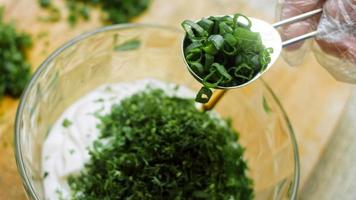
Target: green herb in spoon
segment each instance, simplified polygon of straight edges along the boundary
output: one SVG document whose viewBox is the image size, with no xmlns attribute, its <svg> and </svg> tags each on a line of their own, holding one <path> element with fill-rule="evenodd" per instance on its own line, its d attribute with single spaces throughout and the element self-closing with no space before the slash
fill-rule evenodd
<svg viewBox="0 0 356 200">
<path fill-rule="evenodd" d="M 240 85 L 248 82 L 267 67 L 271 60 L 272 48 L 266 48 L 263 44 L 259 33 L 251 31 L 252 21 L 247 17 L 240 14 L 235 14 L 234 16 L 210 17 L 204 18 L 197 22 L 186 20 L 181 24 L 187 34 L 183 43 L 183 47 L 185 59 L 190 68 L 197 76 L 201 78 L 203 86 L 196 97 L 197 102 L 205 103 L 208 102 L 212 93 L 210 89 L 220 86 L 225 87 L 231 87 Z"/>
</svg>

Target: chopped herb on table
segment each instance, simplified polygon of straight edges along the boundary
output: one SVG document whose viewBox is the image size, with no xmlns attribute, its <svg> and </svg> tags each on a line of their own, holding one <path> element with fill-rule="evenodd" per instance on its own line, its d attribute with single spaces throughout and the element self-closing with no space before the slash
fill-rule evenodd
<svg viewBox="0 0 356 200">
<path fill-rule="evenodd" d="M 66 0 L 66 2 L 67 8 L 69 12 L 68 21 L 71 25 L 75 25 L 79 19 L 89 20 L 90 18 L 89 12 L 90 10 L 88 6 L 87 4 L 86 6 L 86 0 L 79 1 L 77 0 Z"/>
<path fill-rule="evenodd" d="M 70 177 L 68 181 L 71 189 L 72 199 L 82 200 L 87 199 L 153 199 L 157 200 L 184 199 L 233 199 L 246 200 L 253 198 L 252 181 L 246 176 L 247 166 L 243 158 L 244 149 L 237 143 L 238 135 L 231 126 L 229 121 L 216 118 L 208 112 L 198 112 L 193 100 L 166 96 L 163 91 L 156 89 L 148 89 L 144 92 L 138 93 L 124 100 L 119 104 L 112 107 L 111 113 L 100 117 L 101 122 L 99 126 L 101 131 L 100 139 L 96 140 L 90 150 L 91 159 L 85 166 L 80 175 Z"/>
<path fill-rule="evenodd" d="M 104 21 L 114 24 L 119 23 L 124 23 L 128 22 L 141 14 L 147 9 L 149 5 L 151 0 L 115 0 L 117 1 L 109 0 L 65 0 L 69 13 L 68 20 L 70 24 L 75 25 L 79 19 L 89 20 L 90 16 L 90 7 L 99 7 L 103 10 L 105 14 Z M 52 0 L 39 0 L 40 7 L 48 8 L 52 7 Z"/>
<path fill-rule="evenodd" d="M 30 64 L 26 60 L 26 55 L 25 51 L 31 46 L 31 40 L 30 36 L 24 33 L 18 32 L 13 24 L 4 22 L 2 16 L 3 18 L 3 10 L 4 9 L 0 8 L 0 98 L 5 95 L 9 95 L 13 97 L 19 97 L 24 89 L 31 76 L 30 69 Z"/>
<path fill-rule="evenodd" d="M 240 85 L 247 82 L 252 79 L 260 72 L 264 70 L 271 61 L 270 55 L 274 49 L 266 48 L 263 44 L 259 33 L 251 31 L 252 24 L 249 18 L 240 14 L 235 14 L 233 17 L 229 16 L 204 18 L 196 23 L 185 19 L 182 25 L 186 33 L 184 44 L 184 53 L 186 61 L 192 70 L 202 79 L 203 87 L 197 95 L 196 101 L 203 103 L 207 103 L 211 95 L 210 89 L 219 86 L 227 87 Z M 247 23 L 240 22 L 245 20 Z"/>
<path fill-rule="evenodd" d="M 123 1 L 101 0 L 81 0 L 81 1 L 86 3 L 89 5 L 93 5 L 101 7 L 102 9 L 106 14 L 106 20 L 114 24 L 117 23 L 123 23 L 128 22 L 141 14 L 147 9 L 149 5 L 151 0 L 127 0 Z"/>
<path fill-rule="evenodd" d="M 45 7 L 47 9 L 48 13 L 48 15 L 46 16 L 42 16 L 38 17 L 39 20 L 45 22 L 57 22 L 61 19 L 61 15 L 60 11 L 57 7 L 50 5 L 49 5 Z"/>
<path fill-rule="evenodd" d="M 51 4 L 51 0 L 38 0 L 41 7 L 49 7 Z"/>
</svg>

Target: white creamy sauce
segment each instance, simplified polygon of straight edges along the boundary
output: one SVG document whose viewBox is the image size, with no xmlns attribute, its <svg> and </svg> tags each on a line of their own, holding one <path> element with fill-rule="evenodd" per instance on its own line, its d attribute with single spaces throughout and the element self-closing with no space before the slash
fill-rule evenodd
<svg viewBox="0 0 356 200">
<path fill-rule="evenodd" d="M 43 174 L 47 174 L 43 181 L 45 197 L 48 200 L 55 200 L 61 197 L 67 200 L 70 195 L 70 189 L 66 179 L 71 175 L 78 174 L 83 168 L 85 163 L 89 161 L 90 157 L 88 153 L 88 148 L 98 137 L 100 133 L 96 126 L 100 123 L 99 119 L 94 116 L 95 111 L 101 115 L 109 113 L 113 104 L 117 104 L 122 100 L 140 91 L 146 90 L 147 87 L 163 89 L 167 95 L 174 96 L 178 96 L 184 98 L 194 98 L 194 93 L 188 89 L 181 86 L 174 93 L 175 84 L 169 84 L 151 79 L 144 80 L 128 83 L 124 83 L 105 85 L 101 86 L 78 100 L 63 112 L 52 128 L 44 143 L 42 151 L 42 170 Z M 71 122 L 70 126 L 64 127 L 63 122 L 65 119 Z"/>
</svg>

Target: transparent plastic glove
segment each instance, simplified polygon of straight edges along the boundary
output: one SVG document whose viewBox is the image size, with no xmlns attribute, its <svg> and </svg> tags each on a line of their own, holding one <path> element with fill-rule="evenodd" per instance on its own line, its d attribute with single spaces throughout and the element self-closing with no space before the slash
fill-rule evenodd
<svg viewBox="0 0 356 200">
<path fill-rule="evenodd" d="M 310 48 L 313 50 L 319 63 L 333 75 L 337 80 L 352 83 L 356 83 L 356 0 L 278 0 L 278 11 L 277 15 L 279 20 L 291 17 L 297 15 L 322 7 L 323 9 L 323 14 L 286 26 L 281 29 L 281 35 L 283 40 L 295 37 L 317 29 L 319 33 L 314 42 L 306 41 L 289 46 L 285 48 L 282 54 L 286 61 L 293 66 L 300 64 Z"/>
</svg>

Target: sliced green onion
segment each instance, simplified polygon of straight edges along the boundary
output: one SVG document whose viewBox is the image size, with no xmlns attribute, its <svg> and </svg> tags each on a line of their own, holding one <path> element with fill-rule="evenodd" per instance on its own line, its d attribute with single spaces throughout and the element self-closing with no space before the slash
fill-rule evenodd
<svg viewBox="0 0 356 200">
<path fill-rule="evenodd" d="M 228 44 L 225 44 L 223 50 L 223 52 L 227 55 L 231 56 L 232 55 L 236 55 L 237 51 L 237 48 Z"/>
<path fill-rule="evenodd" d="M 233 64 L 237 65 L 237 66 L 241 64 L 243 59 L 241 54 L 237 54 L 235 58 L 235 63 Z"/>
<path fill-rule="evenodd" d="M 237 45 L 238 45 L 240 50 L 242 50 L 246 52 L 251 52 L 251 51 L 255 53 L 259 52 L 260 49 L 264 47 L 263 46 L 259 33 L 255 33 L 251 32 L 245 28 L 237 27 L 233 33 L 235 37 L 237 40 Z"/>
<path fill-rule="evenodd" d="M 213 63 L 212 66 L 213 67 L 218 71 L 221 76 L 228 80 L 231 80 L 232 78 L 232 77 L 226 70 L 224 66 L 217 63 Z"/>
<path fill-rule="evenodd" d="M 228 60 L 228 58 L 229 56 L 223 53 L 218 53 L 220 54 L 216 54 L 215 57 L 215 62 L 216 62 L 222 65 L 227 66 L 229 65 Z"/>
<path fill-rule="evenodd" d="M 219 25 L 219 33 L 222 35 L 228 33 L 232 33 L 233 31 L 233 29 L 228 25 L 224 22 L 221 22 Z"/>
<path fill-rule="evenodd" d="M 263 50 L 262 50 L 260 58 L 259 56 L 259 61 L 261 64 L 262 70 L 264 70 L 268 65 L 271 61 L 271 59 L 270 54 L 273 53 L 273 49 L 271 48 L 267 48 Z"/>
<path fill-rule="evenodd" d="M 222 21 L 230 23 L 233 23 L 233 18 L 230 17 L 232 16 L 227 15 L 225 16 L 219 17 L 219 20 Z"/>
<path fill-rule="evenodd" d="M 205 87 L 202 87 L 199 91 L 197 95 L 196 96 L 195 100 L 200 103 L 207 103 L 211 97 L 212 96 L 212 92 L 209 88 Z"/>
<path fill-rule="evenodd" d="M 208 54 L 213 55 L 217 53 L 223 46 L 224 42 L 224 38 L 220 35 L 212 35 L 208 38 L 207 45 L 202 49 Z"/>
<path fill-rule="evenodd" d="M 235 69 L 234 73 L 235 77 L 238 77 L 246 80 L 250 80 L 252 78 L 253 74 L 254 71 L 252 67 L 251 67 L 245 63 L 244 63 L 240 65 Z"/>
<path fill-rule="evenodd" d="M 191 51 L 186 55 L 186 59 L 188 63 L 193 62 L 200 62 L 202 58 L 202 50 L 200 49 L 195 49 Z"/>
<path fill-rule="evenodd" d="M 204 66 L 207 67 L 209 67 L 213 64 L 214 60 L 214 56 L 213 56 L 209 54 L 205 54 L 205 62 Z"/>
<path fill-rule="evenodd" d="M 259 70 L 261 67 L 260 61 L 260 57 L 257 53 L 256 55 L 251 56 L 250 60 L 253 65 L 255 68 L 255 69 Z"/>
<path fill-rule="evenodd" d="M 244 18 L 247 22 L 247 24 L 242 24 L 246 26 L 246 28 L 250 29 L 252 25 L 252 23 L 250 19 L 244 15 L 240 14 L 235 14 L 233 19 L 235 27 L 237 24 L 238 26 L 238 22 L 240 21 L 238 21 L 240 17 Z"/>
<path fill-rule="evenodd" d="M 200 42 L 196 42 L 192 43 L 184 49 L 185 54 L 186 54 L 192 51 L 193 50 L 198 48 L 198 49 L 203 47 L 203 44 Z"/>
<path fill-rule="evenodd" d="M 237 44 L 237 40 L 234 36 L 233 34 L 229 33 L 228 33 L 223 36 L 226 43 L 233 47 Z"/>
<path fill-rule="evenodd" d="M 197 24 L 189 20 L 185 20 L 182 24 L 182 26 L 186 32 L 190 39 L 192 39 L 197 38 L 196 33 L 198 36 L 202 37 L 204 37 L 208 36 L 208 32 L 201 27 Z M 195 30 L 196 34 L 194 32 L 193 30 Z"/>
<path fill-rule="evenodd" d="M 211 33 L 214 25 L 214 22 L 212 20 L 206 19 L 202 19 L 202 20 L 198 22 L 199 27 L 200 26 L 209 33 Z"/>
<path fill-rule="evenodd" d="M 213 69 L 203 80 L 203 85 L 208 88 L 214 88 L 218 86 L 219 84 L 223 79 L 224 78 L 221 78 L 217 80 L 214 82 L 210 82 L 210 80 L 208 79 L 210 79 L 215 75 L 217 74 L 217 70 L 215 69 Z"/>
<path fill-rule="evenodd" d="M 266 68 L 271 61 L 271 54 L 274 49 L 267 48 L 263 45 L 261 37 L 259 33 L 251 31 L 252 22 L 249 18 L 241 14 L 237 14 L 233 16 L 211 17 L 202 19 L 196 23 L 186 20 L 181 24 L 186 32 L 186 36 L 183 45 L 185 59 L 190 67 L 201 79 L 205 89 L 202 92 L 207 91 L 206 89 L 215 88 L 219 86 L 230 87 L 240 85 L 249 81 Z"/>
<path fill-rule="evenodd" d="M 201 63 L 197 62 L 192 62 L 190 63 L 189 64 L 191 68 L 192 68 L 194 72 L 199 73 L 203 73 L 204 69 L 203 65 Z"/>
</svg>

